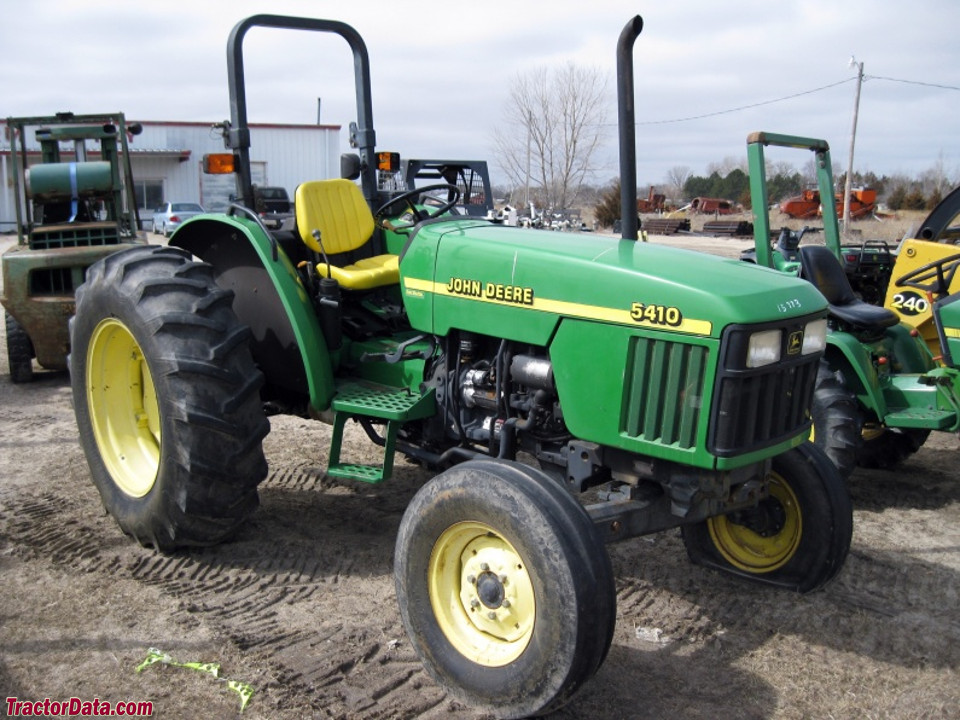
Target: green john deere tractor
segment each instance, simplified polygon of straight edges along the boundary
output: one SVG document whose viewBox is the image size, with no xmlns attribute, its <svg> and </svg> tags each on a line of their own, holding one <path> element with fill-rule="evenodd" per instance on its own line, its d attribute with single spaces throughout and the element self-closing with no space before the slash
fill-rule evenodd
<svg viewBox="0 0 960 720">
<path fill-rule="evenodd" d="M 835 207 L 824 205 L 824 244 L 801 245 L 802 234 L 782 230 L 774 248 L 770 244 L 769 216 L 762 198 L 766 198 L 764 146 L 778 146 L 813 151 L 821 197 L 834 196 L 829 147 L 826 141 L 757 131 L 746 139 L 755 219 L 755 248 L 746 259 L 808 280 L 822 292 L 829 304 L 827 346 L 818 376 L 812 409 L 815 444 L 823 449 L 846 478 L 858 465 L 883 468 L 895 465 L 920 448 L 932 430 L 956 432 L 960 427 L 960 292 L 949 293 L 960 262 L 960 254 L 947 248 L 927 262 L 906 261 L 918 253 L 908 244 L 890 286 L 890 293 L 924 306 L 934 325 L 937 352 L 932 352 L 924 338 L 890 309 L 870 304 L 856 296 L 845 273 Z"/>
<path fill-rule="evenodd" d="M 74 291 L 83 281 L 86 268 L 112 252 L 145 243 L 145 236 L 140 233 L 126 136 L 141 133 L 140 123 L 126 124 L 123 114 L 78 115 L 62 113 L 54 116 L 9 118 L 6 123 L 11 141 L 12 177 L 16 203 L 18 243 L 2 255 L 3 293 L 0 299 L 5 309 L 8 356 L 11 380 L 17 383 L 32 380 L 34 357 L 42 368 L 65 371 L 69 349 L 68 319 L 74 313 Z M 99 144 L 99 158 L 88 157 L 88 142 Z M 38 153 L 38 160 L 28 165 L 28 155 Z M 39 147 L 30 145 L 34 137 Z"/>
<path fill-rule="evenodd" d="M 392 194 L 378 191 L 368 56 L 356 30 L 336 21 L 259 15 L 238 23 L 227 42 L 232 118 L 223 128 L 229 155 L 206 159 L 210 169 L 233 167 L 241 200 L 224 215 L 199 216 L 182 224 L 166 247 L 140 248 L 109 257 L 91 268 L 78 296 L 72 331 L 71 373 L 80 438 L 103 503 L 126 533 L 161 550 L 220 542 L 231 535 L 258 506 L 257 486 L 268 473 L 261 443 L 269 428 L 265 411 L 298 413 L 333 423 L 328 474 L 345 482 L 379 482 L 390 478 L 395 454 L 437 472 L 414 496 L 402 520 L 395 551 L 396 594 L 409 639 L 432 676 L 462 700 L 505 718 L 545 713 L 565 703 L 598 670 L 610 646 L 615 620 L 615 586 L 605 544 L 680 526 L 691 560 L 768 585 L 806 592 L 821 587 L 840 571 L 849 548 L 853 516 L 847 488 L 831 463 L 808 439 L 810 402 L 826 337 L 826 302 L 811 284 L 746 263 L 636 242 L 636 223 L 618 239 L 521 230 L 450 212 L 458 189 L 445 183 Z M 350 132 L 357 151 L 342 164 L 362 182 L 338 179 L 302 183 L 295 192 L 296 232 L 267 231 L 253 210 L 242 52 L 243 36 L 257 26 L 337 34 L 353 49 L 358 117 Z M 632 49 L 643 23 L 637 16 L 625 27 L 617 46 L 623 181 L 626 208 L 636 207 Z M 342 440 L 347 421 L 357 422 L 384 454 L 376 466 L 354 462 Z"/>
</svg>

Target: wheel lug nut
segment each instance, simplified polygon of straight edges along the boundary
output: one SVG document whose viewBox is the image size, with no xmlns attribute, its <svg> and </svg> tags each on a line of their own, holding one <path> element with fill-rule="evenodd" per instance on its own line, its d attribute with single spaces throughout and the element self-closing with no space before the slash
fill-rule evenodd
<svg viewBox="0 0 960 720">
<path fill-rule="evenodd" d="M 488 614 L 488 618 L 494 621 L 497 617 L 496 612 L 492 611 L 491 610 Z"/>
<path fill-rule="evenodd" d="M 508 580 L 507 576 L 503 574 L 502 574 L 498 576 L 498 578 L 501 584 L 506 584 Z"/>
<path fill-rule="evenodd" d="M 504 599 L 502 602 L 502 607 L 507 608 L 508 608 L 512 605 L 508 599 Z"/>
<path fill-rule="evenodd" d="M 479 607 L 480 603 L 481 602 L 475 598 L 470 601 L 471 608 L 475 608 Z"/>
<path fill-rule="evenodd" d="M 489 565 L 486 563 L 481 563 L 481 570 L 485 572 L 489 570 Z"/>
<path fill-rule="evenodd" d="M 468 583 L 473 584 L 477 583 L 476 582 L 476 577 L 473 575 L 468 575 L 466 579 Z"/>
</svg>

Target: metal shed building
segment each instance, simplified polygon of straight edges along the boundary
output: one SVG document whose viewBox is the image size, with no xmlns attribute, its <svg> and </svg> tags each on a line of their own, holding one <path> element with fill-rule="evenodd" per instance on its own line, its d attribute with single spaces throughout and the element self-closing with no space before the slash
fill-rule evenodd
<svg viewBox="0 0 960 720">
<path fill-rule="evenodd" d="M 127 123 L 140 122 L 143 127 L 142 134 L 128 137 L 135 188 L 142 226 L 149 229 L 153 209 L 164 201 L 199 202 L 209 211 L 223 211 L 235 190 L 233 177 L 203 175 L 202 158 L 205 153 L 224 152 L 223 139 L 213 123 L 159 121 L 138 121 L 128 118 Z M 305 181 L 339 176 L 339 125 L 251 124 L 251 154 L 253 179 L 256 185 L 285 187 L 292 198 L 296 186 Z M 0 231 L 14 230 L 16 224 L 10 152 L 10 139 L 5 131 L 0 142 L 0 176 L 4 179 L 0 200 Z M 95 159 L 99 148 L 90 145 L 88 155 Z M 28 148 L 35 145 L 28 138 Z"/>
</svg>

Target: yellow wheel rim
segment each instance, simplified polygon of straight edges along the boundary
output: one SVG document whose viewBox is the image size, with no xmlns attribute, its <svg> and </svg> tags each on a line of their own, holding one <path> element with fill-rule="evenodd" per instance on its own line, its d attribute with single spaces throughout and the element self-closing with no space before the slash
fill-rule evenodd
<svg viewBox="0 0 960 720">
<path fill-rule="evenodd" d="M 161 431 L 156 393 L 150 372 L 140 347 L 127 327 L 114 317 L 100 322 L 93 332 L 88 349 L 86 378 L 87 404 L 91 423 L 101 458 L 114 482 L 125 494 L 137 498 L 145 496 L 154 486 L 159 466 Z"/>
<path fill-rule="evenodd" d="M 430 602 L 440 629 L 458 652 L 473 662 L 489 667 L 502 667 L 514 661 L 524 652 L 532 636 L 536 613 L 534 589 L 524 561 L 512 544 L 484 523 L 469 521 L 455 524 L 443 532 L 435 544 L 429 561 L 428 576 Z"/>
<path fill-rule="evenodd" d="M 778 502 L 783 512 L 782 525 L 775 533 L 764 536 L 745 526 L 733 522 L 726 516 L 711 517 L 707 522 L 710 535 L 715 547 L 730 564 L 744 571 L 757 574 L 772 572 L 784 566 L 795 554 L 802 536 L 802 519 L 798 500 L 789 485 L 778 475 L 773 474 L 770 484 L 770 502 Z"/>
<path fill-rule="evenodd" d="M 865 423 L 862 430 L 862 437 L 865 442 L 869 442 L 877 439 L 883 435 L 886 431 L 886 427 L 884 425 L 877 423 Z"/>
</svg>

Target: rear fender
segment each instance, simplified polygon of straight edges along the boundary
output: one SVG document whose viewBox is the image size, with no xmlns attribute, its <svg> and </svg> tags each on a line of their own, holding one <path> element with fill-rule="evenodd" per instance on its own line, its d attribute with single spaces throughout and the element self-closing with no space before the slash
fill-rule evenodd
<svg viewBox="0 0 960 720">
<path fill-rule="evenodd" d="M 213 266 L 218 285 L 236 293 L 233 307 L 240 320 L 251 328 L 254 337 L 253 352 L 255 360 L 266 376 L 267 386 L 308 398 L 311 406 L 318 412 L 329 408 L 333 393 L 333 363 L 309 297 L 291 261 L 258 223 L 243 217 L 207 215 L 193 219 L 181 227 L 170 243 L 187 251 Z"/>
<path fill-rule="evenodd" d="M 831 369 L 842 373 L 846 387 L 857 396 L 860 403 L 881 418 L 887 414 L 887 407 L 879 382 L 879 378 L 868 350 L 852 336 L 846 333 L 828 332 L 825 357 Z"/>
</svg>

